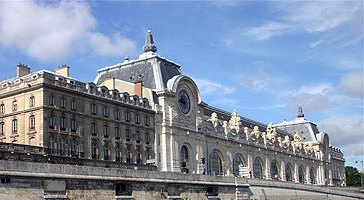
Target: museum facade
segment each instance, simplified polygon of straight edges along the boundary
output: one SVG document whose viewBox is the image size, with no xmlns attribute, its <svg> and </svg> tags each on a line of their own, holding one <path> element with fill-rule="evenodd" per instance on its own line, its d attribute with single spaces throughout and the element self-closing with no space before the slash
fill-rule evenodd
<svg viewBox="0 0 364 200">
<path fill-rule="evenodd" d="M 45 69 L 34 73 L 25 65 L 17 65 L 17 77 L 0 82 L 0 143 L 5 144 L 18 144 L 42 148 L 45 154 L 84 159 L 89 162 L 98 161 L 131 165 L 138 167 L 154 166 L 160 171 L 188 174 L 203 174 L 213 176 L 231 176 L 320 185 L 345 185 L 344 155 L 338 148 L 331 146 L 327 133 L 318 131 L 315 123 L 305 119 L 302 108 L 298 108 L 297 119 L 276 124 L 265 124 L 240 116 L 237 111 L 227 112 L 209 105 L 202 100 L 198 87 L 192 79 L 182 73 L 180 65 L 157 54 L 157 50 L 151 32 L 148 31 L 142 54 L 136 60 L 127 58 L 121 63 L 100 69 L 94 81 L 86 83 L 69 76 L 69 67 L 65 65 L 52 72 Z"/>
</svg>

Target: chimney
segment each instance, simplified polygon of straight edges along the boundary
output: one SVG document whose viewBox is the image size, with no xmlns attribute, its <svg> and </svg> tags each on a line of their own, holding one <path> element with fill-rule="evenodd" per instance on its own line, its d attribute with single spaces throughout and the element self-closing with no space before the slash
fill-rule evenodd
<svg viewBox="0 0 364 200">
<path fill-rule="evenodd" d="M 17 71 L 16 78 L 17 78 L 30 74 L 30 68 L 26 65 L 19 63 L 21 64 L 17 65 Z"/>
<path fill-rule="evenodd" d="M 57 69 L 56 70 L 55 72 L 60 74 L 64 76 L 67 76 L 68 78 L 69 74 L 69 69 L 70 67 L 65 64 L 66 65 L 63 65 Z"/>
<path fill-rule="evenodd" d="M 135 84 L 135 93 L 138 97 L 139 95 L 139 98 L 143 98 L 142 93 L 142 82 L 138 82 L 136 83 Z"/>
</svg>

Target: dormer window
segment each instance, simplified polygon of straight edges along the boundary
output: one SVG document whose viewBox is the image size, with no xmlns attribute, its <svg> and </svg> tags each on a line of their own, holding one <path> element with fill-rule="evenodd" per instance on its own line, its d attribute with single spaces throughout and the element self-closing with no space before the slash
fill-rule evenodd
<svg viewBox="0 0 364 200">
<path fill-rule="evenodd" d="M 13 103 L 12 107 L 13 111 L 17 111 L 18 107 L 17 101 L 15 101 L 17 100 L 13 101 Z"/>
</svg>

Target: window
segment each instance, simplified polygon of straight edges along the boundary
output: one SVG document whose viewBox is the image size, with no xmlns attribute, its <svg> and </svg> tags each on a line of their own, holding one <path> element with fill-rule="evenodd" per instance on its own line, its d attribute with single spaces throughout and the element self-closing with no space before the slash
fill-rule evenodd
<svg viewBox="0 0 364 200">
<path fill-rule="evenodd" d="M 138 113 L 136 113 L 135 116 L 135 123 L 138 124 L 140 123 L 140 118 Z"/>
<path fill-rule="evenodd" d="M 209 163 L 209 168 L 210 174 L 215 175 L 221 175 L 223 174 L 222 165 L 221 159 L 217 152 L 213 152 L 210 154 Z"/>
<path fill-rule="evenodd" d="M 52 154 L 56 152 L 54 152 L 55 150 L 55 142 L 53 137 L 50 137 L 49 140 L 49 153 Z"/>
<path fill-rule="evenodd" d="M 0 106 L 0 114 L 4 114 L 5 112 L 5 106 L 6 105 L 2 104 Z"/>
<path fill-rule="evenodd" d="M 60 153 L 61 155 L 65 155 L 66 151 L 66 141 L 63 137 L 61 140 L 60 147 Z"/>
<path fill-rule="evenodd" d="M 239 166 L 242 165 L 243 167 L 243 163 L 242 160 L 239 155 L 235 155 L 233 162 L 233 171 L 234 175 L 238 177 L 239 175 L 240 177 L 239 170 Z"/>
<path fill-rule="evenodd" d="M 70 143 L 70 148 L 71 156 L 76 156 L 77 154 L 77 144 L 75 139 L 72 139 Z"/>
<path fill-rule="evenodd" d="M 188 151 L 187 147 L 183 145 L 181 148 L 180 155 L 180 160 L 181 162 L 186 161 L 188 161 Z"/>
<path fill-rule="evenodd" d="M 149 160 L 151 157 L 150 150 L 148 147 L 146 150 L 146 160 Z"/>
<path fill-rule="evenodd" d="M 91 132 L 93 136 L 97 136 L 97 127 L 95 122 L 92 122 L 91 127 Z"/>
<path fill-rule="evenodd" d="M 292 168 L 290 164 L 288 163 L 287 163 L 285 168 L 286 176 L 286 181 L 288 181 L 292 182 L 293 181 L 292 176 Z"/>
<path fill-rule="evenodd" d="M 104 137 L 109 137 L 108 130 L 108 126 L 106 125 L 104 125 L 103 128 Z"/>
<path fill-rule="evenodd" d="M 115 127 L 115 137 L 116 139 L 120 139 L 119 127 Z"/>
<path fill-rule="evenodd" d="M 4 134 L 5 130 L 5 126 L 4 122 L 0 122 L 0 134 L 2 137 L 5 133 Z"/>
<path fill-rule="evenodd" d="M 144 118 L 145 126 L 149 126 L 149 116 L 147 115 L 145 115 L 145 120 Z"/>
<path fill-rule="evenodd" d="M 9 184 L 10 182 L 10 178 L 6 177 L 1 177 L 1 184 Z"/>
<path fill-rule="evenodd" d="M 31 96 L 29 102 L 30 107 L 34 107 L 35 105 L 35 97 L 33 96 Z"/>
<path fill-rule="evenodd" d="M 254 161 L 253 166 L 253 172 L 254 178 L 261 179 L 263 179 L 263 174 L 262 167 L 261 163 L 257 157 Z"/>
<path fill-rule="evenodd" d="M 315 184 L 316 183 L 315 174 L 315 169 L 312 167 L 310 170 L 310 182 L 311 184 Z"/>
<path fill-rule="evenodd" d="M 121 154 L 120 149 L 120 148 L 118 145 L 115 149 L 115 161 L 120 162 L 121 161 L 121 157 L 120 152 Z"/>
<path fill-rule="evenodd" d="M 136 131 L 135 138 L 136 143 L 140 143 L 141 138 L 140 137 L 140 132 L 138 131 Z"/>
<path fill-rule="evenodd" d="M 12 122 L 12 130 L 13 134 L 16 134 L 17 132 L 17 119 L 13 119 Z"/>
<path fill-rule="evenodd" d="M 125 120 L 126 122 L 130 122 L 130 112 L 129 111 L 125 111 Z"/>
<path fill-rule="evenodd" d="M 91 153 L 92 159 L 97 159 L 97 146 L 95 142 L 92 142 L 91 147 Z"/>
<path fill-rule="evenodd" d="M 50 95 L 48 101 L 50 106 L 54 106 L 54 99 L 53 95 Z"/>
<path fill-rule="evenodd" d="M 137 161 L 136 159 L 137 164 L 141 165 L 142 163 L 142 159 L 140 150 L 138 147 L 137 152 Z"/>
<path fill-rule="evenodd" d="M 145 133 L 145 142 L 146 144 L 150 144 L 150 137 L 149 133 Z"/>
<path fill-rule="evenodd" d="M 62 97 L 60 100 L 60 106 L 61 108 L 65 108 L 65 99 Z"/>
<path fill-rule="evenodd" d="M 17 111 L 18 107 L 17 101 L 13 101 L 13 108 L 12 106 L 13 110 L 13 111 Z"/>
<path fill-rule="evenodd" d="M 108 110 L 106 105 L 104 105 L 103 108 L 103 115 L 104 117 L 108 117 Z"/>
<path fill-rule="evenodd" d="M 120 111 L 117 109 L 115 109 L 114 112 L 114 116 L 115 120 L 119 120 L 120 118 Z"/>
<path fill-rule="evenodd" d="M 71 104 L 71 110 L 76 111 L 77 109 L 76 103 L 74 99 L 72 99 Z"/>
<path fill-rule="evenodd" d="M 60 117 L 60 128 L 63 132 L 64 131 L 66 130 L 66 126 L 65 117 L 61 116 L 63 117 Z"/>
<path fill-rule="evenodd" d="M 29 118 L 29 128 L 32 129 L 30 130 L 35 129 L 35 116 L 33 115 L 32 114 Z"/>
<path fill-rule="evenodd" d="M 126 161 L 127 163 L 131 163 L 131 152 L 130 147 L 129 145 L 126 149 Z"/>
<path fill-rule="evenodd" d="M 277 161 L 273 160 L 271 163 L 271 170 L 270 168 L 271 178 L 274 180 L 278 180 L 279 178 L 279 172 L 278 168 Z"/>
<path fill-rule="evenodd" d="M 126 129 L 125 133 L 126 141 L 130 141 L 131 137 L 130 130 L 128 129 Z"/>
<path fill-rule="evenodd" d="M 108 144 L 104 144 L 104 160 L 109 160 L 109 148 Z"/>
<path fill-rule="evenodd" d="M 303 168 L 304 167 L 300 166 L 298 171 L 299 175 L 299 183 L 304 183 L 304 175 Z"/>
<path fill-rule="evenodd" d="M 71 119 L 71 132 L 76 132 L 77 130 L 76 119 Z"/>
<path fill-rule="evenodd" d="M 54 129 L 54 118 L 51 114 L 51 116 L 49 116 L 49 120 L 48 121 L 49 127 L 50 129 Z"/>
<path fill-rule="evenodd" d="M 129 183 L 118 183 L 116 184 L 116 188 L 115 190 L 116 196 L 132 196 L 133 189 L 132 191 L 132 185 Z"/>
<path fill-rule="evenodd" d="M 97 113 L 97 105 L 94 103 L 92 103 L 91 106 L 91 114 L 96 115 Z"/>
</svg>

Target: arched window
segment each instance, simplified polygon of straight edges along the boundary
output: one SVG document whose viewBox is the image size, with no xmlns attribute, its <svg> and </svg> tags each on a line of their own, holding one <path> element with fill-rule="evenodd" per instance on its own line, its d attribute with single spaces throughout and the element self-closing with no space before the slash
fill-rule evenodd
<svg viewBox="0 0 364 200">
<path fill-rule="evenodd" d="M 221 159 L 217 152 L 213 152 L 210 154 L 209 163 L 209 168 L 210 174 L 215 175 L 221 175 L 223 174 L 222 165 Z"/>
<path fill-rule="evenodd" d="M 254 178 L 263 179 L 263 172 L 261 163 L 257 157 L 254 161 L 253 166 L 253 172 Z"/>
<path fill-rule="evenodd" d="M 277 161 L 273 160 L 271 163 L 271 170 L 270 168 L 271 178 L 274 180 L 278 180 L 279 178 L 279 171 Z"/>
<path fill-rule="evenodd" d="M 304 173 L 303 168 L 304 167 L 300 166 L 298 171 L 299 175 L 299 181 L 300 183 L 304 183 Z"/>
<path fill-rule="evenodd" d="M 180 159 L 181 163 L 183 161 L 188 161 L 188 150 L 186 146 L 182 146 L 181 148 L 180 155 Z"/>
<path fill-rule="evenodd" d="M 291 181 L 289 182 L 293 181 L 292 176 L 292 169 L 290 164 L 288 163 L 287 163 L 285 168 L 286 176 L 286 181 Z"/>
<path fill-rule="evenodd" d="M 233 162 L 233 172 L 235 176 L 239 176 L 239 166 L 242 165 L 243 165 L 243 163 L 240 157 L 241 156 L 235 155 Z"/>
<path fill-rule="evenodd" d="M 315 184 L 316 183 L 315 174 L 315 169 L 312 167 L 310 170 L 310 182 L 311 184 Z"/>
</svg>

